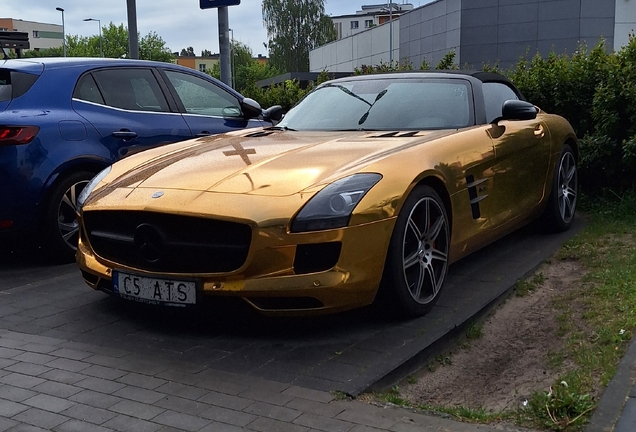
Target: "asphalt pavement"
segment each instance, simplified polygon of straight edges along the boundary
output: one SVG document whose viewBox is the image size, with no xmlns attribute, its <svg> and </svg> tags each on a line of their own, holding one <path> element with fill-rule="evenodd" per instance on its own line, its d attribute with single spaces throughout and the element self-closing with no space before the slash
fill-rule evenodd
<svg viewBox="0 0 636 432">
<path fill-rule="evenodd" d="M 86 287 L 75 265 L 49 266 L 38 257 L 37 251 L 0 251 L 0 431 L 205 431 L 449 431 L 460 432 L 524 430 L 504 425 L 474 425 L 395 407 L 376 406 L 354 399 L 363 392 L 386 389 L 422 366 L 474 318 L 486 312 L 504 297 L 519 279 L 531 273 L 583 225 L 578 219 L 573 231 L 553 236 L 526 229 L 507 237 L 452 266 L 440 301 L 426 317 L 410 320 L 390 320 L 377 316 L 371 308 L 331 316 L 307 319 L 280 319 L 260 317 L 239 301 L 214 302 L 199 310 L 144 307 L 109 297 Z M 635 432 L 636 398 L 627 398 L 634 376 L 636 352 L 623 375 L 619 370 L 616 380 L 627 393 L 609 387 L 606 394 L 614 394 L 612 402 L 604 396 L 587 432 L 611 431 L 608 425 L 618 424 L 616 432 Z"/>
</svg>

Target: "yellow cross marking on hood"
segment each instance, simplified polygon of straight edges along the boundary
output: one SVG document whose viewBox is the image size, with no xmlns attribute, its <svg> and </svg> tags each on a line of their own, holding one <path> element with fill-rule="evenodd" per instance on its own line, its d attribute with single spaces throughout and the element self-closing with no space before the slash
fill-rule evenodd
<svg viewBox="0 0 636 432">
<path fill-rule="evenodd" d="M 232 144 L 235 150 L 231 151 L 225 151 L 222 153 L 226 156 L 240 156 L 247 166 L 251 164 L 248 155 L 251 154 L 256 154 L 256 150 L 252 148 L 253 149 L 244 149 L 241 144 Z"/>
</svg>

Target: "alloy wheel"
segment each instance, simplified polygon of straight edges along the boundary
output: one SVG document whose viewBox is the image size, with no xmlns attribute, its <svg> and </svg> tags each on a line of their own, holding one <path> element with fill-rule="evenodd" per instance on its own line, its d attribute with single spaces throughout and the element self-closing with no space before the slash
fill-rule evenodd
<svg viewBox="0 0 636 432">
<path fill-rule="evenodd" d="M 571 152 L 565 152 L 560 162 L 558 173 L 559 184 L 557 201 L 558 199 L 559 213 L 564 223 L 569 223 L 574 216 L 576 207 L 577 193 L 577 171 L 574 156 Z"/>
<path fill-rule="evenodd" d="M 417 303 L 426 304 L 435 299 L 443 284 L 448 263 L 449 238 L 448 225 L 445 214 L 439 202 L 431 197 L 423 197 L 412 208 L 408 218 L 407 226 L 404 233 L 402 253 L 403 261 L 403 276 L 411 296 Z"/>
<path fill-rule="evenodd" d="M 60 236 L 70 249 L 76 250 L 79 237 L 79 224 L 77 218 L 77 198 L 86 185 L 88 184 L 89 180 L 85 180 L 72 184 L 63 195 L 58 207 L 57 217 Z"/>
</svg>

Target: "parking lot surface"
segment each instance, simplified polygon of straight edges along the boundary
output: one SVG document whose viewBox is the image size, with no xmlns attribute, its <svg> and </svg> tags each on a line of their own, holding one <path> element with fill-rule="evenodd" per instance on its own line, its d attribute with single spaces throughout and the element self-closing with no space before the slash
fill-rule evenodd
<svg viewBox="0 0 636 432">
<path fill-rule="evenodd" d="M 437 305 L 426 317 L 410 320 L 388 320 L 371 308 L 331 316 L 307 319 L 281 319 L 258 316 L 239 301 L 215 301 L 199 309 L 155 308 L 128 303 L 87 288 L 74 264 L 52 267 L 39 261 L 36 253 L 3 251 L 0 269 L 0 430 L 29 430 L 28 425 L 46 430 L 189 430 L 356 431 L 390 430 L 397 431 L 424 430 L 471 431 L 516 430 L 502 426 L 475 426 L 395 408 L 377 407 L 343 397 L 386 388 L 418 368 L 466 323 L 498 301 L 513 285 L 551 255 L 576 230 L 554 236 L 526 229 L 507 237 L 451 267 L 445 288 Z"/>
</svg>

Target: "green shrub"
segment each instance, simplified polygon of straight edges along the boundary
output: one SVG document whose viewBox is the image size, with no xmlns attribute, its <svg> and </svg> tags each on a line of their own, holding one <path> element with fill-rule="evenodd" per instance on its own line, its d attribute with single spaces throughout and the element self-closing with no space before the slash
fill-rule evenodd
<svg viewBox="0 0 636 432">
<path fill-rule="evenodd" d="M 603 39 L 591 51 L 583 44 L 572 56 L 551 54 L 545 59 L 536 54 L 529 62 L 522 58 L 513 70 L 505 72 L 523 93 L 526 98 L 546 111 L 561 115 L 570 121 L 580 141 L 580 167 L 579 180 L 584 191 L 593 194 L 601 194 L 605 189 L 620 194 L 636 185 L 635 167 L 636 163 L 636 38 L 631 34 L 628 43 L 617 52 L 607 53 Z"/>
</svg>

